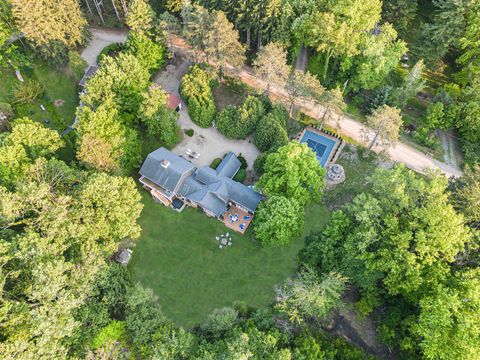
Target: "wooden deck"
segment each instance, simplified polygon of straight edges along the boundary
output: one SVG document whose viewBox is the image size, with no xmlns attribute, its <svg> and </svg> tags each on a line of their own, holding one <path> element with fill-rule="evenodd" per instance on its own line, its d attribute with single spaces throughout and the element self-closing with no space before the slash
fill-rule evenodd
<svg viewBox="0 0 480 360">
<path fill-rule="evenodd" d="M 235 206 L 231 206 L 224 215 L 224 219 L 223 221 L 226 227 L 242 234 L 245 233 L 253 219 L 253 215 Z M 230 221 L 230 215 L 234 216 L 234 215 L 238 214 L 238 221 L 234 222 Z M 243 218 L 248 215 L 250 218 L 248 221 Z M 241 224 L 244 224 L 244 228 L 242 230 L 240 227 Z"/>
<path fill-rule="evenodd" d="M 154 198 L 159 201 L 166 206 L 170 206 L 172 202 L 172 200 L 170 199 L 162 193 L 159 187 L 148 179 L 142 176 L 139 180 L 144 186 L 145 189 L 149 191 Z"/>
</svg>

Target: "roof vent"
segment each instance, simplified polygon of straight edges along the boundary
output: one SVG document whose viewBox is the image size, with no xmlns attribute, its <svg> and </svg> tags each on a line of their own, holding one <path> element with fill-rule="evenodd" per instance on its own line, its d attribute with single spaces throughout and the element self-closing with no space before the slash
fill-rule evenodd
<svg viewBox="0 0 480 360">
<path fill-rule="evenodd" d="M 163 168 L 168 168 L 170 164 L 170 163 L 169 161 L 165 159 L 166 160 L 162 160 L 161 165 Z"/>
</svg>

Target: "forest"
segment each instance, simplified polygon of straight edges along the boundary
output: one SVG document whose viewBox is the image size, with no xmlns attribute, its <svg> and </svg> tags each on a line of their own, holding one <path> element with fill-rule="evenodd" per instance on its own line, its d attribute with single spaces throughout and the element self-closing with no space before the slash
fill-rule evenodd
<svg viewBox="0 0 480 360">
<path fill-rule="evenodd" d="M 480 0 L 102 0 L 1 0 L 0 9 L 0 357 L 4 359 L 332 359 L 480 359 Z M 244 156 L 235 180 L 250 185 L 264 196 L 249 231 L 237 241 L 254 242 L 248 251 L 260 253 L 265 249 L 282 252 L 298 245 L 289 276 L 265 289 L 271 300 L 265 306 L 254 306 L 240 299 L 201 315 L 204 320 L 187 327 L 170 318 L 162 307 L 162 294 L 139 279 L 133 268 L 114 261 L 118 249 L 128 245 L 136 251 L 154 226 L 160 226 L 158 242 L 168 242 L 178 223 L 166 224 L 172 216 L 159 217 L 138 182 L 138 170 L 147 154 L 160 146 L 172 149 L 195 132 L 179 125 L 184 113 L 201 129 L 215 128 L 219 136 L 233 142 L 244 141 L 257 149 L 259 156 L 247 166 Z M 341 114 L 373 130 L 363 142 L 345 137 L 347 145 L 339 161 L 345 168 L 347 182 L 327 187 L 327 173 L 309 148 L 296 141 L 296 133 L 312 125 L 341 138 L 341 131 L 330 126 Z M 458 169 L 463 176 L 450 178 L 432 169 L 419 173 L 388 160 L 388 151 L 398 143 L 406 144 L 428 157 Z M 94 37 L 95 28 L 126 34 L 125 42 L 108 44 L 98 55 L 96 72 L 81 89 L 78 83 L 89 65 L 82 54 Z M 178 93 L 187 109 L 181 114 L 168 107 L 170 92 L 158 85 L 158 75 L 187 55 L 191 56 L 179 83 Z M 355 313 L 352 327 L 373 325 L 374 345 L 368 343 L 369 333 L 358 339 L 337 332 L 339 317 Z M 230 288 L 214 287 L 218 299 L 238 285 L 233 282 Z M 255 77 L 256 82 L 242 83 L 242 70 Z M 221 96 L 239 98 L 225 106 L 217 98 Z M 239 286 L 252 280 L 236 274 Z M 222 159 L 216 159 L 209 165 L 214 169 Z M 186 299 L 194 309 L 196 297 Z M 309 115 L 300 109 L 312 105 Z"/>
</svg>

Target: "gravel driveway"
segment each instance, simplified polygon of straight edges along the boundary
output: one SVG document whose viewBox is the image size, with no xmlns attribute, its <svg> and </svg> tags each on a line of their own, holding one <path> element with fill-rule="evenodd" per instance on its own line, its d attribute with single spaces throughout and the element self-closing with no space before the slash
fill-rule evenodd
<svg viewBox="0 0 480 360">
<path fill-rule="evenodd" d="M 191 138 L 183 133 L 183 139 L 173 150 L 176 154 L 185 156 L 187 148 L 193 151 L 200 153 L 199 159 L 194 159 L 190 161 L 198 166 L 209 165 L 213 159 L 223 157 L 227 152 L 232 151 L 237 155 L 241 154 L 247 161 L 248 169 L 253 169 L 253 162 L 260 153 L 249 137 L 247 140 L 234 140 L 226 138 L 213 127 L 207 128 L 202 128 L 193 123 L 189 117 L 186 105 L 183 102 L 183 108 L 179 113 L 180 117 L 178 123 L 182 130 L 193 129 L 195 133 Z M 153 80 L 168 92 L 173 93 L 179 96 L 179 86 L 182 76 L 187 72 L 191 62 L 182 57 L 177 56 L 175 65 L 167 65 L 166 69 L 155 76 Z"/>
<path fill-rule="evenodd" d="M 81 54 L 82 58 L 90 65 L 97 65 L 97 57 L 103 49 L 105 47 L 113 43 L 123 43 L 126 41 L 128 30 L 109 30 L 90 28 L 90 31 L 92 35 L 92 38 L 86 47 Z"/>
</svg>

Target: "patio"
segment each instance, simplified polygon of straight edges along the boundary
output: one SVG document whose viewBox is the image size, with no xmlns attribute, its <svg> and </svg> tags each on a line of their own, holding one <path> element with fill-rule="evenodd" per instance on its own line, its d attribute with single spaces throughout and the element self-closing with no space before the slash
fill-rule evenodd
<svg viewBox="0 0 480 360">
<path fill-rule="evenodd" d="M 253 215 L 241 209 L 234 205 L 231 205 L 223 217 L 223 221 L 225 226 L 239 233 L 244 234 L 248 228 L 253 219 Z"/>
</svg>

